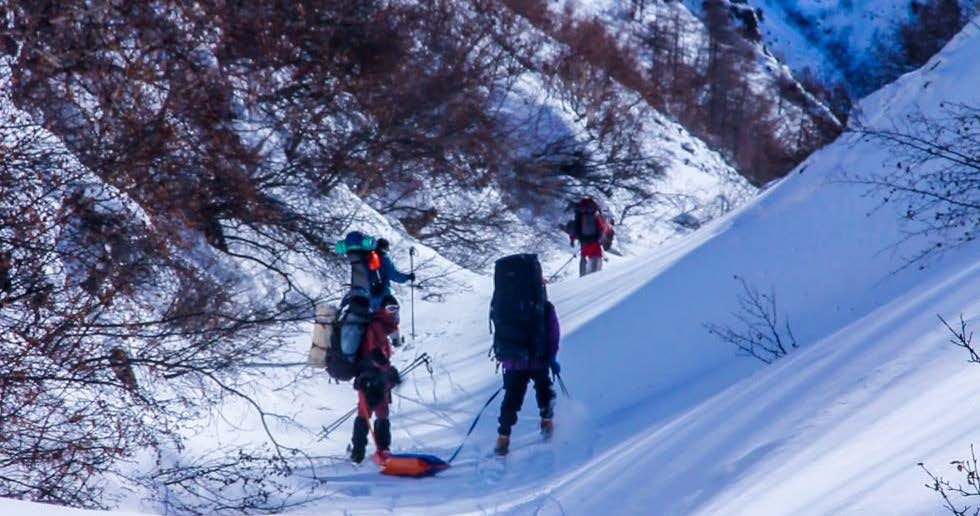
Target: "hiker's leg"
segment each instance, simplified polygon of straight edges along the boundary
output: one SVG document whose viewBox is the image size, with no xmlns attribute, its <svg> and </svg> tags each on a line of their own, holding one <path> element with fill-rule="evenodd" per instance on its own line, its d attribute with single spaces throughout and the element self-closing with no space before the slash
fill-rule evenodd
<svg viewBox="0 0 980 516">
<path fill-rule="evenodd" d="M 374 420 L 374 428 L 377 451 L 389 451 L 391 443 L 390 420 L 386 417 L 379 417 Z"/>
<path fill-rule="evenodd" d="M 369 432 L 369 425 L 368 420 L 359 414 L 355 419 L 351 443 L 352 447 L 351 458 L 353 461 L 358 463 L 362 461 L 364 457 L 367 443 L 367 436 Z"/>
<path fill-rule="evenodd" d="M 579 276 L 582 277 L 588 274 L 588 258 L 583 254 L 581 254 L 579 262 Z"/>
<path fill-rule="evenodd" d="M 591 274 L 598 271 L 601 267 L 601 258 L 592 256 L 590 256 L 586 267 L 587 271 L 587 274 Z"/>
<path fill-rule="evenodd" d="M 517 415 L 521 408 L 526 391 L 529 377 L 525 371 L 505 371 L 503 376 L 504 386 L 504 398 L 501 404 L 498 433 L 503 436 L 509 436 L 511 432 L 511 427 L 517 422 Z"/>
<path fill-rule="evenodd" d="M 383 398 L 383 401 L 373 408 L 373 413 L 376 418 L 389 418 L 389 406 L 391 398 L 390 390 L 387 390 Z"/>
<path fill-rule="evenodd" d="M 556 396 L 548 368 L 544 368 L 539 370 L 534 371 L 533 377 L 537 404 L 539 409 L 541 419 L 552 419 L 554 403 Z"/>
</svg>

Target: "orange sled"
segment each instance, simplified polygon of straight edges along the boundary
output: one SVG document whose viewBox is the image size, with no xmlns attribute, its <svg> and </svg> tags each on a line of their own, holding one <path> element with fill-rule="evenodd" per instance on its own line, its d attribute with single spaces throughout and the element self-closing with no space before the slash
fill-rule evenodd
<svg viewBox="0 0 980 516">
<path fill-rule="evenodd" d="M 416 454 L 393 454 L 382 458 L 379 463 L 381 473 L 387 475 L 419 478 L 423 477 L 432 476 L 450 467 L 449 463 L 432 455 Z"/>
</svg>

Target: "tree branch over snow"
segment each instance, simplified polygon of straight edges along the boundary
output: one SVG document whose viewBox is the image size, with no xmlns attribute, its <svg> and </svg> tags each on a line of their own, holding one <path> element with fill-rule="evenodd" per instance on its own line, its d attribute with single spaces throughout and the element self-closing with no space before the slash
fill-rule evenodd
<svg viewBox="0 0 980 516">
<path fill-rule="evenodd" d="M 968 330 L 967 325 L 962 314 L 960 314 L 960 322 L 958 330 L 953 328 L 941 315 L 937 315 L 944 325 L 954 337 L 949 340 L 954 345 L 964 349 L 970 354 L 969 363 L 980 363 L 980 355 L 972 344 L 973 332 Z"/>
<path fill-rule="evenodd" d="M 869 194 L 880 196 L 881 204 L 897 204 L 902 207 L 907 230 L 905 240 L 922 237 L 926 242 L 923 248 L 907 260 L 910 265 L 944 250 L 960 246 L 975 239 L 980 229 L 980 107 L 968 104 L 944 102 L 940 114 L 932 115 L 917 113 L 893 121 L 890 128 L 874 128 L 858 124 L 850 131 L 863 138 L 880 142 L 892 152 L 889 161 L 883 165 L 892 169 L 884 173 L 849 174 L 850 181 L 869 186 Z"/>
<path fill-rule="evenodd" d="M 972 443 L 970 449 L 970 458 L 963 460 L 956 460 L 949 462 L 965 478 L 958 482 L 948 480 L 935 474 L 922 463 L 917 464 L 931 480 L 924 486 L 940 495 L 943 501 L 943 507 L 950 513 L 956 516 L 980 516 L 980 506 L 968 505 L 959 506 L 956 501 L 963 498 L 972 499 L 980 496 L 980 470 L 978 470 L 978 461 Z M 965 484 L 961 483 L 965 479 Z"/>
<path fill-rule="evenodd" d="M 768 364 L 785 355 L 791 350 L 799 347 L 791 329 L 789 319 L 779 315 L 775 292 L 772 288 L 768 294 L 759 292 L 742 277 L 736 276 L 742 287 L 742 292 L 738 297 L 739 310 L 731 315 L 740 323 L 736 327 L 711 324 L 704 325 L 708 332 L 718 337 L 723 341 L 736 347 L 740 354 L 754 358 Z"/>
</svg>

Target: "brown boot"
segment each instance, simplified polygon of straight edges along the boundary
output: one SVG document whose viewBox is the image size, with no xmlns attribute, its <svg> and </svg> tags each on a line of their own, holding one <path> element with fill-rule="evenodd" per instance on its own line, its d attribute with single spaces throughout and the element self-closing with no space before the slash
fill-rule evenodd
<svg viewBox="0 0 980 516">
<path fill-rule="evenodd" d="M 494 450 L 494 453 L 499 456 L 504 456 L 508 454 L 509 448 L 509 443 L 510 441 L 509 436 L 500 435 L 498 436 Z"/>
<path fill-rule="evenodd" d="M 549 439 L 552 437 L 554 430 L 554 424 L 552 419 L 548 418 L 542 418 L 540 424 L 540 432 L 544 439 Z"/>
</svg>

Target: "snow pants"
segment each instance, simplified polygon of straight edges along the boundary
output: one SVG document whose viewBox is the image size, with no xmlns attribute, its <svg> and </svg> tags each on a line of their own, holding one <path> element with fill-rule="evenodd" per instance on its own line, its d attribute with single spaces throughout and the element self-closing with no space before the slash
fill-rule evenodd
<svg viewBox="0 0 980 516">
<path fill-rule="evenodd" d="M 501 405 L 498 431 L 499 435 L 509 436 L 513 425 L 517 422 L 519 412 L 522 406 L 529 382 L 533 380 L 540 417 L 549 419 L 553 417 L 553 403 L 556 395 L 554 391 L 549 369 L 546 367 L 538 369 L 505 371 L 503 376 L 504 388 L 504 398 Z"/>
<path fill-rule="evenodd" d="M 602 269 L 603 260 L 601 256 L 597 257 L 593 256 L 587 257 L 583 255 L 580 259 L 580 277 L 599 271 Z"/>
</svg>

